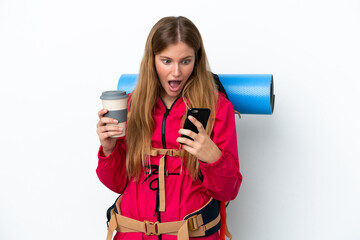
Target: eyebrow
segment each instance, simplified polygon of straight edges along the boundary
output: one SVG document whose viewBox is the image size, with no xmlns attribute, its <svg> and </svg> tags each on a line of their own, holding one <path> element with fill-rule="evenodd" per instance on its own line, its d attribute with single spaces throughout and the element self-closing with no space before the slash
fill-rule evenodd
<svg viewBox="0 0 360 240">
<path fill-rule="evenodd" d="M 190 55 L 188 56 L 182 58 L 182 59 L 191 58 L 195 57 Z M 158 56 L 161 58 L 165 58 L 172 59 L 170 57 L 164 56 Z"/>
</svg>

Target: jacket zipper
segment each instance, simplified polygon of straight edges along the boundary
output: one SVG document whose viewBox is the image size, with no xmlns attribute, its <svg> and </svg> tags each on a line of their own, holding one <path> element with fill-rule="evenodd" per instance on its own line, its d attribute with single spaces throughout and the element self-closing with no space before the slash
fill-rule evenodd
<svg viewBox="0 0 360 240">
<path fill-rule="evenodd" d="M 167 108 L 165 103 L 164 103 L 162 99 L 161 100 L 163 103 L 166 110 L 166 112 L 164 114 L 162 124 L 162 139 L 163 149 L 166 149 L 166 140 L 165 136 L 166 126 L 166 121 L 167 117 L 169 114 L 171 110 L 176 102 L 180 97 L 178 97 L 172 104 L 169 110 L 168 108 Z M 165 157 L 165 167 L 166 165 L 166 155 Z"/>
<path fill-rule="evenodd" d="M 180 97 L 178 97 L 172 104 L 169 110 L 166 106 L 166 105 L 162 99 L 161 100 L 163 103 L 166 110 L 166 112 L 164 114 L 162 122 L 162 141 L 163 149 L 166 149 L 166 140 L 165 136 L 166 124 L 167 115 L 168 117 L 169 113 L 176 102 Z M 161 214 L 158 208 L 157 214 L 157 218 L 158 222 L 161 222 Z M 164 166 L 166 169 L 166 156 L 164 156 Z M 159 235 L 158 238 L 160 240 L 162 240 L 162 235 Z"/>
</svg>

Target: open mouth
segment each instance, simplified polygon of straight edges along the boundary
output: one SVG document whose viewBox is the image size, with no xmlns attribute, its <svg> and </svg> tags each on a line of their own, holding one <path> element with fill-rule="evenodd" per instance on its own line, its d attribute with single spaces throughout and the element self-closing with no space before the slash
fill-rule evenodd
<svg viewBox="0 0 360 240">
<path fill-rule="evenodd" d="M 181 81 L 172 80 L 168 82 L 170 87 L 170 90 L 173 91 L 177 91 L 179 88 L 181 84 Z"/>
</svg>

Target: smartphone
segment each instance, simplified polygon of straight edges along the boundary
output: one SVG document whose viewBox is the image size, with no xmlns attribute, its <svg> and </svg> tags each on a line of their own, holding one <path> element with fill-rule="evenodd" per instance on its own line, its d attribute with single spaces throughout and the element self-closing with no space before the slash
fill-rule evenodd
<svg viewBox="0 0 360 240">
<path fill-rule="evenodd" d="M 188 109 L 186 118 L 184 124 L 183 128 L 186 129 L 188 129 L 196 133 L 198 133 L 198 131 L 196 127 L 188 118 L 189 116 L 193 116 L 194 117 L 200 122 L 201 122 L 205 130 L 210 114 L 210 109 L 206 108 L 191 108 L 189 109 Z M 193 140 L 193 139 L 185 135 L 181 135 L 181 137 L 183 137 Z"/>
</svg>

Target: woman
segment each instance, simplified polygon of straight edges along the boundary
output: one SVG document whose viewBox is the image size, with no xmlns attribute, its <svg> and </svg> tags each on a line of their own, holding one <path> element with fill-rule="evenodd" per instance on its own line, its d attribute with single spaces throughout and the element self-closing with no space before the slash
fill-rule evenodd
<svg viewBox="0 0 360 240">
<path fill-rule="evenodd" d="M 163 227 L 160 223 L 178 222 L 183 220 L 185 216 L 203 207 L 213 198 L 220 201 L 229 201 L 236 198 L 242 179 L 239 169 L 236 134 L 233 105 L 217 89 L 208 67 L 207 60 L 201 36 L 195 25 L 185 17 L 165 17 L 155 24 L 148 36 L 142 61 L 137 85 L 130 97 L 128 103 L 129 112 L 126 130 L 106 124 L 117 121 L 103 116 L 108 110 L 104 109 L 98 113 L 100 119 L 97 128 L 101 146 L 99 151 L 97 173 L 101 182 L 110 189 L 123 195 L 118 207 L 122 216 L 141 222 L 145 222 L 145 229 L 118 232 L 114 239 L 176 239 L 176 235 L 183 237 L 184 227 L 191 237 L 195 236 L 188 222 L 179 229 L 172 235 L 161 232 Z M 211 114 L 206 129 L 193 116 L 188 119 L 199 129 L 197 133 L 182 128 L 188 108 L 210 108 Z M 215 234 L 211 231 L 196 237 L 200 239 L 220 239 L 216 228 Z M 121 133 L 126 131 L 126 137 L 115 139 L 110 137 Z M 193 140 L 181 136 L 182 134 L 192 138 Z"/>
</svg>

